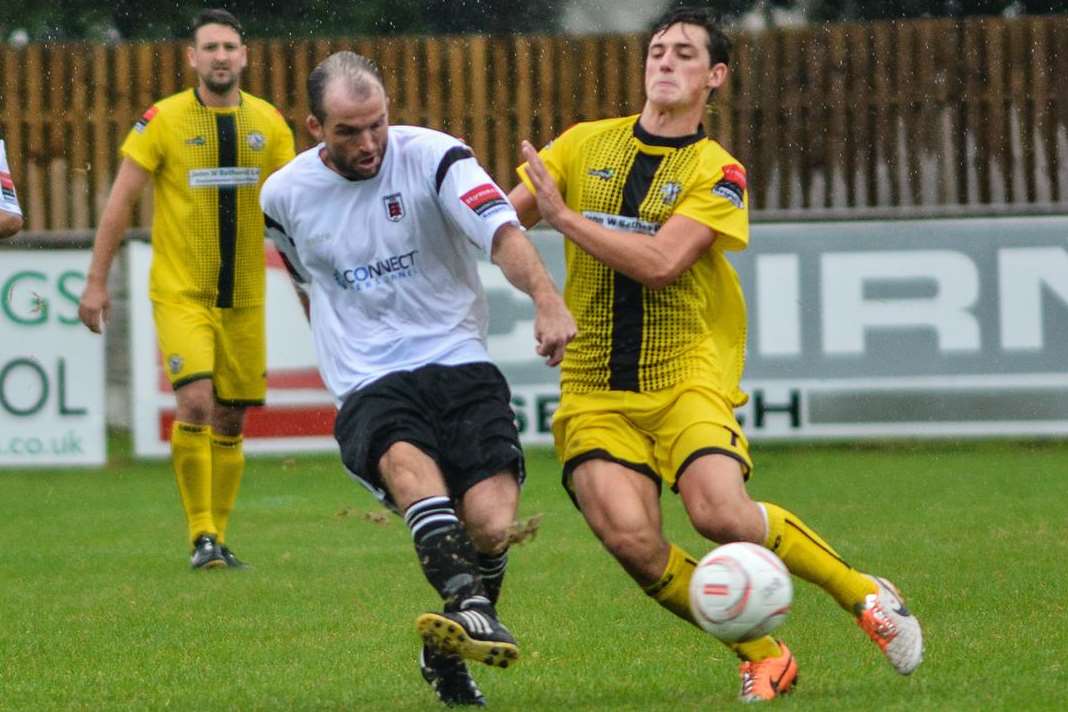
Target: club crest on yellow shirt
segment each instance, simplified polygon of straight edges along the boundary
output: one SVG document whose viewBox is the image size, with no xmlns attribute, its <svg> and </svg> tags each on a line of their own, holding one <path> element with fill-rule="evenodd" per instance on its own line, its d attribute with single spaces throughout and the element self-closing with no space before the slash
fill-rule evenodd
<svg viewBox="0 0 1068 712">
<path fill-rule="evenodd" d="M 673 205 L 676 201 L 682 189 L 680 183 L 673 181 L 665 183 L 661 190 L 662 201 L 666 205 Z"/>
</svg>

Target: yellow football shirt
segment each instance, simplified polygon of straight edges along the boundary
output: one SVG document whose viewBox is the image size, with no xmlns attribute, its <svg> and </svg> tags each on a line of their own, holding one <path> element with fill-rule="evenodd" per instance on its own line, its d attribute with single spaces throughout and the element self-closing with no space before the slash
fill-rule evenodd
<svg viewBox="0 0 1068 712">
<path fill-rule="evenodd" d="M 295 156 L 293 135 L 280 113 L 270 103 L 244 92 L 237 107 L 217 108 L 205 106 L 192 88 L 156 102 L 137 122 L 123 144 L 120 152 L 153 174 L 154 210 L 152 229 L 153 258 L 149 292 L 152 299 L 162 301 L 189 301 L 221 308 L 259 306 L 265 301 L 264 224 L 258 201 L 259 190 L 267 177 Z"/>
<path fill-rule="evenodd" d="M 655 291 L 610 268 L 568 240 L 565 245 L 567 272 L 564 297 L 578 324 L 578 336 L 569 346 L 561 368 L 561 391 L 575 393 L 603 390 L 656 391 L 696 379 L 714 387 L 736 406 L 747 398 L 738 386 L 744 365 L 746 309 L 738 278 L 723 251 L 744 249 L 748 242 L 748 202 L 744 168 L 717 143 L 705 137 L 703 130 L 689 137 L 669 138 L 651 135 L 638 124 L 637 115 L 579 124 L 568 130 L 539 153 L 570 208 L 610 229 L 654 235 L 671 216 L 679 213 L 708 226 L 717 233 L 713 246 L 671 285 Z M 523 166 L 519 170 L 520 178 L 533 190 Z"/>
</svg>

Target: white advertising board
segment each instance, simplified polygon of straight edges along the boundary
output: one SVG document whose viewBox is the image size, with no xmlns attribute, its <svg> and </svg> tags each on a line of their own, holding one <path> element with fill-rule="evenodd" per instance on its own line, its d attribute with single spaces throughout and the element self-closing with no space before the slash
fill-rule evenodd
<svg viewBox="0 0 1068 712">
<path fill-rule="evenodd" d="M 0 467 L 59 465 L 100 465 L 106 461 L 104 339 L 88 331 L 77 318 L 78 303 L 84 284 L 89 252 L 81 250 L 5 250 L 0 261 Z"/>
<path fill-rule="evenodd" d="M 749 308 L 750 330 L 744 388 L 752 397 L 737 413 L 750 439 L 785 439 L 1068 435 L 1068 216 L 754 224 L 750 249 L 729 256 L 739 273 Z M 310 333 L 284 270 L 271 251 L 268 261 L 268 407 L 249 410 L 249 450 L 332 449 L 333 406 L 318 377 Z M 528 298 L 510 285 L 496 267 L 484 262 L 479 266 L 490 304 L 489 351 L 509 380 L 523 442 L 551 444 L 549 424 L 559 398 L 556 371 L 545 366 L 533 348 L 533 311 Z M 174 400 L 160 366 L 145 285 L 150 248 L 131 244 L 131 332 L 137 453 L 164 454 Z M 559 285 L 564 281 L 562 237 L 546 230 L 530 233 Z"/>
</svg>

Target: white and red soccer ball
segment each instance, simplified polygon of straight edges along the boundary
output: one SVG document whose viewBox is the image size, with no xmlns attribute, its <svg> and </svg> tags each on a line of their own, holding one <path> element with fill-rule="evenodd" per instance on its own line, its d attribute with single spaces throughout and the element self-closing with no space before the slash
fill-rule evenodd
<svg viewBox="0 0 1068 712">
<path fill-rule="evenodd" d="M 793 593 L 790 575 L 782 561 L 770 551 L 756 544 L 740 542 L 721 546 L 706 554 L 698 564 L 690 584 L 690 604 L 693 615 L 700 626 L 714 636 L 726 642 L 742 642 L 758 638 L 771 632 L 784 622 L 789 612 Z"/>
</svg>

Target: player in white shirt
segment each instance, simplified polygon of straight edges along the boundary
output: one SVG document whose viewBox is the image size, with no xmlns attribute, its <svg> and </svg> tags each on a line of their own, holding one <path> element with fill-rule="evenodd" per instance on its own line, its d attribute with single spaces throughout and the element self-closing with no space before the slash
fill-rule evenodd
<svg viewBox="0 0 1068 712">
<path fill-rule="evenodd" d="M 536 350 L 552 365 L 558 364 L 577 327 L 506 198 L 461 141 L 427 128 L 388 125 L 388 100 L 376 67 L 360 55 L 341 51 L 324 60 L 309 76 L 309 130 L 321 142 L 269 177 L 260 194 L 269 235 L 279 248 L 308 308 L 321 374 L 339 404 L 335 432 L 347 470 L 407 521 L 423 571 L 444 602 L 444 612 L 420 614 L 415 624 L 425 643 L 419 661 L 423 675 L 445 704 L 485 704 L 462 658 L 506 667 L 519 657 L 515 639 L 497 619 L 496 607 L 507 560 L 508 531 L 515 518 L 524 468 L 507 383 L 486 352 L 487 304 L 477 273 L 477 251 L 487 253 L 509 281 L 534 301 Z"/>
<path fill-rule="evenodd" d="M 19 231 L 23 225 L 23 216 L 18 202 L 13 180 L 8 166 L 4 141 L 0 138 L 0 239 L 10 237 Z"/>
</svg>

